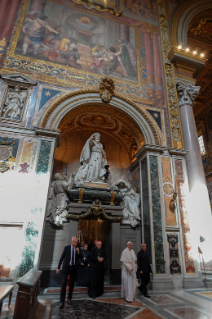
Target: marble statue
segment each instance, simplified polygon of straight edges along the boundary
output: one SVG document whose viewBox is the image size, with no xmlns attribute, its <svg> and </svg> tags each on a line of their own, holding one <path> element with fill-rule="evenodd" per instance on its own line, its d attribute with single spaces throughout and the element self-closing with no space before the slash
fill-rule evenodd
<svg viewBox="0 0 212 319">
<path fill-rule="evenodd" d="M 49 194 L 47 210 L 47 216 L 48 216 L 51 223 L 56 225 L 58 226 L 62 226 L 64 220 L 65 221 L 66 221 L 67 209 L 66 211 L 68 198 L 66 192 L 70 186 L 72 182 L 72 175 L 73 177 L 72 173 L 68 182 L 64 181 L 63 178 L 60 173 L 56 173 L 50 187 Z"/>
<path fill-rule="evenodd" d="M 26 91 L 21 91 L 18 85 L 16 85 L 14 91 L 10 88 L 8 91 L 4 109 L 3 110 L 3 116 L 9 118 L 20 118 L 21 114 L 21 109 L 23 108 L 25 100 L 27 95 Z"/>
<path fill-rule="evenodd" d="M 141 220 L 139 208 L 140 199 L 140 195 L 135 192 L 132 188 L 132 185 L 131 185 L 122 179 L 118 179 L 114 184 L 109 187 L 110 190 L 118 190 L 122 193 L 123 197 L 122 206 L 124 207 L 123 211 L 123 215 L 125 220 L 130 222 L 131 226 L 134 227 L 139 224 Z"/>
<path fill-rule="evenodd" d="M 108 172 L 108 166 L 106 156 L 106 154 L 100 141 L 100 135 L 99 133 L 95 133 L 91 135 L 91 136 L 86 142 L 82 150 L 80 158 L 80 162 L 81 166 L 78 170 L 75 177 L 75 184 L 78 186 L 83 185 L 84 182 L 101 182 L 105 183 L 106 181 L 106 176 Z"/>
</svg>

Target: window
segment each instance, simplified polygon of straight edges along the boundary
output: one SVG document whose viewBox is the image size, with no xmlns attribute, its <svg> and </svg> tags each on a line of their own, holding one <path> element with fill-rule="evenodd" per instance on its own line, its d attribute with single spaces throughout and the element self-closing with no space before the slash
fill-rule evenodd
<svg viewBox="0 0 212 319">
<path fill-rule="evenodd" d="M 201 155 L 205 155 L 206 151 L 205 153 L 205 148 L 203 139 L 203 135 L 200 135 L 198 138 L 200 149 Z"/>
</svg>

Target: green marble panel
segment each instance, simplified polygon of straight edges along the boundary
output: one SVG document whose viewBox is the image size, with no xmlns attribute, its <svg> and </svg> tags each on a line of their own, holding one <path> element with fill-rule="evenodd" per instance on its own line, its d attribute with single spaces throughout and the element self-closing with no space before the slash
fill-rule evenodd
<svg viewBox="0 0 212 319">
<path fill-rule="evenodd" d="M 161 274 L 165 273 L 164 248 L 163 245 L 162 222 L 161 215 L 160 190 L 159 182 L 158 167 L 158 158 L 155 156 L 150 156 L 150 166 L 151 186 L 152 208 L 153 227 L 154 239 L 155 251 L 154 249 L 155 255 L 156 273 Z"/>
<path fill-rule="evenodd" d="M 53 143 L 46 141 L 41 141 L 41 143 L 39 155 L 36 172 L 38 174 L 45 174 L 48 170 L 49 160 L 50 156 L 51 144 Z"/>
<path fill-rule="evenodd" d="M 144 238 L 144 242 L 146 243 L 147 247 L 147 253 L 151 264 L 151 241 L 150 224 L 150 220 L 149 201 L 149 196 L 148 179 L 147 164 L 147 160 L 148 159 L 144 158 L 141 163 L 142 179 L 142 202 L 143 210 Z"/>
</svg>

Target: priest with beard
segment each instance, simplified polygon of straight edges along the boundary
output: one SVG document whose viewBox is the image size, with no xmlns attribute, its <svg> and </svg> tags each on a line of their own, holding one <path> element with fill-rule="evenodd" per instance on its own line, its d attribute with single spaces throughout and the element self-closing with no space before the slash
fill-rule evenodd
<svg viewBox="0 0 212 319">
<path fill-rule="evenodd" d="M 88 293 L 89 296 L 94 299 L 97 297 L 101 296 L 104 292 L 104 264 L 107 259 L 107 256 L 105 251 L 102 247 L 102 242 L 98 241 L 95 248 L 94 246 L 91 251 L 91 278 Z"/>
</svg>

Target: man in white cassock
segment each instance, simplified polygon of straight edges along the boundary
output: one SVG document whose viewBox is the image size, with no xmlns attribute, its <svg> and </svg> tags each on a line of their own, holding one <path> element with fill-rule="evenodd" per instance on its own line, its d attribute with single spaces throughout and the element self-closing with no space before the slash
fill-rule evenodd
<svg viewBox="0 0 212 319">
<path fill-rule="evenodd" d="M 121 297 L 126 299 L 125 300 L 128 302 L 132 302 L 135 296 L 136 286 L 137 281 L 136 276 L 136 272 L 137 268 L 136 261 L 137 259 L 135 253 L 133 249 L 133 243 L 129 241 L 126 248 L 122 252 L 120 261 L 122 262 L 122 284 Z"/>
</svg>

